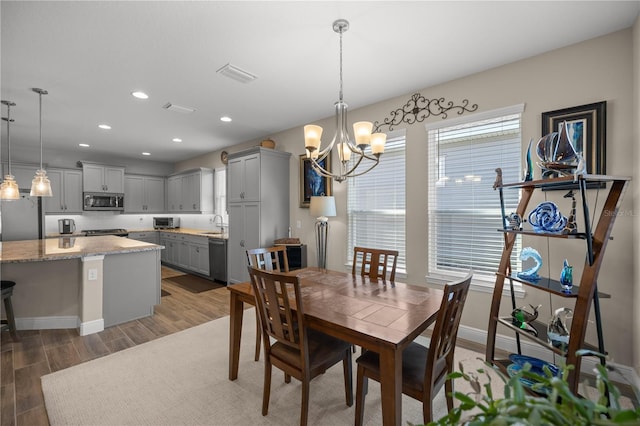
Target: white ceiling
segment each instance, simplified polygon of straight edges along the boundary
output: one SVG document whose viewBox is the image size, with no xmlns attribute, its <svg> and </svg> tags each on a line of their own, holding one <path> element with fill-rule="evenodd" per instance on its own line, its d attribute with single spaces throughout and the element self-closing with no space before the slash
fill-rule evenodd
<svg viewBox="0 0 640 426">
<path fill-rule="evenodd" d="M 235 144 L 264 137 L 332 115 L 338 95 L 338 35 L 332 31 L 332 22 L 340 17 L 350 20 L 351 28 L 344 36 L 344 99 L 353 109 L 632 26 L 640 10 L 640 2 L 585 1 L 519 2 L 424 2 L 198 1 L 98 1 L 41 2 L 1 0 L 1 98 L 14 101 L 11 146 L 39 148 L 38 95 L 30 90 L 35 86 L 50 91 L 43 99 L 43 136 L 45 148 L 77 151 L 81 159 L 80 143 L 90 144 L 89 150 L 154 161 L 174 162 Z M 258 76 L 258 80 L 244 85 L 216 74 L 216 70 L 229 62 Z M 189 116 L 161 109 L 168 102 L 197 109 Z M 151 97 L 144 102 L 129 95 L 134 90 L 144 90 Z M 110 123 L 111 131 L 98 130 L 98 123 Z M 234 118 L 230 124 L 218 121 L 223 114 Z M 175 137 L 183 138 L 181 145 L 170 141 Z M 141 151 L 152 152 L 150 157 L 141 157 Z"/>
</svg>

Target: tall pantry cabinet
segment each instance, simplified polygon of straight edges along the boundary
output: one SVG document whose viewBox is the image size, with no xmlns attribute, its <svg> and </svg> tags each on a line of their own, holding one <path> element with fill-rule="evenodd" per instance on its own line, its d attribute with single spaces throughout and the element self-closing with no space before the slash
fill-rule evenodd
<svg viewBox="0 0 640 426">
<path fill-rule="evenodd" d="M 227 190 L 229 222 L 228 234 L 228 284 L 248 281 L 246 250 L 255 248 L 272 246 L 275 239 L 287 237 L 289 225 L 289 185 L 290 153 L 258 147 L 228 155 Z"/>
</svg>

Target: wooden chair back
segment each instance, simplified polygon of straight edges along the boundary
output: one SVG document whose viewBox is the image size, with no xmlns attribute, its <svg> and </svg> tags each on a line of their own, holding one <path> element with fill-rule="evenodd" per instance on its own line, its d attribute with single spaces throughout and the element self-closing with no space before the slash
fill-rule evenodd
<svg viewBox="0 0 640 426">
<path fill-rule="evenodd" d="M 289 272 L 289 267 L 287 254 L 285 246 L 276 246 L 272 247 L 251 249 L 246 251 L 249 266 L 268 271 L 281 272 Z"/>
<path fill-rule="evenodd" d="M 298 350 L 303 354 L 306 350 L 303 344 L 304 326 L 303 320 L 304 316 L 300 292 L 300 285 L 296 276 L 273 273 L 253 268 L 249 268 L 251 282 L 256 298 L 256 302 L 262 325 L 262 330 L 269 336 L 286 345 Z"/>
<path fill-rule="evenodd" d="M 446 380 L 449 373 L 453 372 L 454 353 L 459 325 L 471 282 L 473 271 L 470 271 L 465 278 L 445 285 L 443 297 L 434 328 L 430 341 L 424 377 L 425 389 L 431 387 L 430 397 L 435 396 L 435 391 L 440 388 Z"/>
<path fill-rule="evenodd" d="M 361 276 L 369 276 L 370 279 L 376 279 L 381 278 L 387 280 L 387 272 L 389 272 L 389 281 L 395 281 L 395 276 L 397 263 L 397 259 L 399 252 L 396 250 L 389 250 L 369 248 L 359 247 L 354 247 L 354 254 L 352 270 L 352 274 L 356 276 L 357 270 Z"/>
</svg>

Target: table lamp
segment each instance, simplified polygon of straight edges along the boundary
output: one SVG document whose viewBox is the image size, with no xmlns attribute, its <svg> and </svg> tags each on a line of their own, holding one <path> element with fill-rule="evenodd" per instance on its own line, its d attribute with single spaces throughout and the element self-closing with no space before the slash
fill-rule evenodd
<svg viewBox="0 0 640 426">
<path fill-rule="evenodd" d="M 310 199 L 310 215 L 317 218 L 315 226 L 316 239 L 317 259 L 318 267 L 326 269 L 327 240 L 328 232 L 328 217 L 332 217 L 336 216 L 335 198 L 332 196 L 312 196 Z"/>
</svg>

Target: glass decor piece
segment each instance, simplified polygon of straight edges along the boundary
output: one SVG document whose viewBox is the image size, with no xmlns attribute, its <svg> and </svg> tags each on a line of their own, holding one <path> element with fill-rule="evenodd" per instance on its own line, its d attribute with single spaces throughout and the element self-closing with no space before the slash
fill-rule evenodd
<svg viewBox="0 0 640 426">
<path fill-rule="evenodd" d="M 505 224 L 506 229 L 513 230 L 522 230 L 522 218 L 515 212 L 513 212 L 506 217 Z"/>
<path fill-rule="evenodd" d="M 560 124 L 559 132 L 553 132 L 542 137 L 538 142 L 536 149 L 537 155 L 541 161 L 537 163 L 542 170 L 542 178 L 549 177 L 557 174 L 567 176 L 575 173 L 580 165 L 580 158 L 569 135 L 568 125 L 566 121 Z"/>
<path fill-rule="evenodd" d="M 525 164 L 525 171 L 523 180 L 526 181 L 532 181 L 533 179 L 533 164 L 531 155 L 531 151 L 533 144 L 533 139 L 530 139 L 529 145 L 526 153 Z"/>
<path fill-rule="evenodd" d="M 555 348 L 566 349 L 569 342 L 569 330 L 566 323 L 567 320 L 572 318 L 573 314 L 573 309 L 562 307 L 556 310 L 549 323 L 547 332 L 548 340 Z"/>
<path fill-rule="evenodd" d="M 562 233 L 567 223 L 567 218 L 563 216 L 555 203 L 551 202 L 542 202 L 534 209 L 529 214 L 528 220 L 535 232 L 540 233 L 551 233 L 553 234 Z"/>
<path fill-rule="evenodd" d="M 520 260 L 525 261 L 532 258 L 535 262 L 534 266 L 524 271 L 517 273 L 517 277 L 525 280 L 535 282 L 540 279 L 538 272 L 542 265 L 542 259 L 538 251 L 530 247 L 526 247 L 522 249 L 520 256 Z"/>
<path fill-rule="evenodd" d="M 565 259 L 564 262 L 560 277 L 560 282 L 562 286 L 563 291 L 570 293 L 573 286 L 573 275 L 572 273 L 573 267 L 569 264 L 567 259 Z"/>
</svg>

